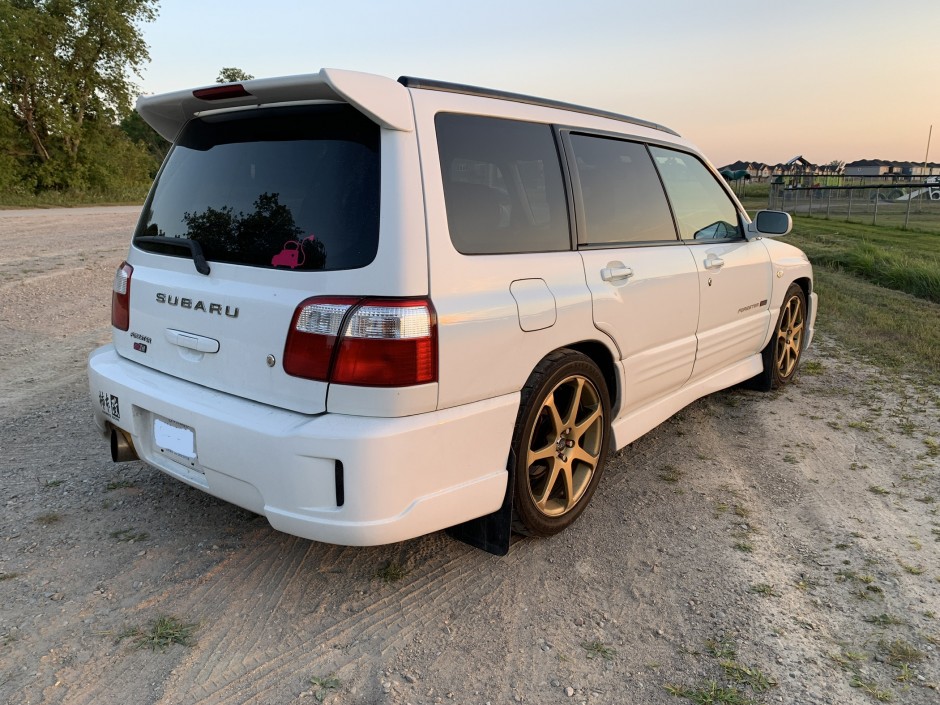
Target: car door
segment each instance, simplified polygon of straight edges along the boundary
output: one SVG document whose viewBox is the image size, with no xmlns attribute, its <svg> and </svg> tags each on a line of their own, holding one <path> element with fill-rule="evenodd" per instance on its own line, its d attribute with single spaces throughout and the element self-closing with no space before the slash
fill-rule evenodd
<svg viewBox="0 0 940 705">
<path fill-rule="evenodd" d="M 698 348 L 692 376 L 696 380 L 719 371 L 760 351 L 770 325 L 769 301 L 772 287 L 772 272 L 768 251 L 761 241 L 745 240 L 737 206 L 711 170 L 694 155 L 654 145 L 651 150 L 673 209 L 680 236 L 692 255 L 697 270 L 700 307 L 697 330 Z"/>
<path fill-rule="evenodd" d="M 689 249 L 678 239 L 665 195 L 645 144 L 601 135 L 572 132 L 563 136 L 572 176 L 578 231 L 579 249 L 592 299 L 595 326 L 610 336 L 619 350 L 625 379 L 620 408 L 614 414 L 619 417 L 644 406 L 683 386 L 691 375 L 695 358 L 699 289 L 695 263 Z"/>
</svg>

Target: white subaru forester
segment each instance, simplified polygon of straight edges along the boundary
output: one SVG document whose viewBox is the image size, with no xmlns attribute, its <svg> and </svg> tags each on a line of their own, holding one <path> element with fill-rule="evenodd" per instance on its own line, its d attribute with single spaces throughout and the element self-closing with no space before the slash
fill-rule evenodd
<svg viewBox="0 0 940 705">
<path fill-rule="evenodd" d="M 584 511 L 600 480 L 608 451 L 625 446 L 697 398 L 743 381 L 766 390 L 790 381 L 812 335 L 817 306 L 810 263 L 800 250 L 769 238 L 790 231 L 789 215 L 762 210 L 752 222 L 711 165 L 673 131 L 657 124 L 569 104 L 447 83 L 325 69 L 317 74 L 245 81 L 139 99 L 138 112 L 173 145 L 142 211 L 126 262 L 116 271 L 112 308 L 113 342 L 90 355 L 89 379 L 97 426 L 109 436 L 115 461 L 140 459 L 181 481 L 264 516 L 278 530 L 315 540 L 356 546 L 395 542 L 451 526 L 453 535 L 498 554 L 508 550 L 510 530 L 544 537 L 564 529 Z"/>
</svg>

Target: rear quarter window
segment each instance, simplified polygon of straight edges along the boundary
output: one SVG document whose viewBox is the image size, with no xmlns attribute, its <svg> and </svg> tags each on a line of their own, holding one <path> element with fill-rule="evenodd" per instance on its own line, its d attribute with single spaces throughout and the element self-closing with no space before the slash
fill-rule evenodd
<svg viewBox="0 0 940 705">
<path fill-rule="evenodd" d="M 570 250 L 570 225 L 560 162 L 552 128 L 548 125 L 488 117 L 441 113 L 435 119 L 449 231 L 453 245 L 462 254 L 486 254 Z"/>
<path fill-rule="evenodd" d="M 186 125 L 156 180 L 134 237 L 188 238 L 198 242 L 208 260 L 289 270 L 331 270 L 364 267 L 376 257 L 379 230 L 380 140 L 379 127 L 349 106 L 310 106 L 222 114 L 195 119 Z M 152 242 L 137 242 L 138 247 L 174 256 L 190 256 L 187 250 Z"/>
</svg>

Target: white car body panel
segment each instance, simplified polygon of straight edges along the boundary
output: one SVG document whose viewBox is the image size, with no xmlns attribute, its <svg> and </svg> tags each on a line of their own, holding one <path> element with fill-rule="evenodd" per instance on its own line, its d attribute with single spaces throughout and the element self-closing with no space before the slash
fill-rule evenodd
<svg viewBox="0 0 940 705">
<path fill-rule="evenodd" d="M 696 351 L 696 330 L 699 314 L 698 279 L 689 249 L 680 243 L 659 246 L 580 249 L 587 283 L 592 293 L 594 324 L 617 344 L 624 371 L 624 384 L 621 407 L 615 417 L 636 410 L 655 398 L 674 391 L 687 382 L 692 372 Z M 615 267 L 628 268 L 633 274 L 615 281 L 603 281 L 601 271 Z"/>
<path fill-rule="evenodd" d="M 507 487 L 506 454 L 519 401 L 518 393 L 489 399 L 443 411 L 389 419 L 333 414 L 305 415 L 238 398 L 174 378 L 120 358 L 109 345 L 96 350 L 90 358 L 89 379 L 96 410 L 96 424 L 103 430 L 112 425 L 130 435 L 141 459 L 184 482 L 240 506 L 266 516 L 275 527 L 306 538 L 352 545 L 369 545 L 394 542 L 440 529 L 448 521 L 453 524 L 497 510 Z M 155 448 L 152 428 L 155 416 L 194 429 L 197 458 L 192 468 Z M 118 398 L 119 419 L 104 414 L 98 404 L 99 391 Z M 336 461 L 342 462 L 345 502 L 336 506 Z M 455 462 L 441 462 L 444 451 Z M 431 468 L 434 472 L 415 472 L 415 468 Z"/>
<path fill-rule="evenodd" d="M 697 332 L 698 346 L 692 380 L 697 380 L 761 350 L 771 326 L 770 305 L 772 280 L 769 256 L 761 241 L 749 242 L 744 240 L 720 243 L 688 243 L 698 270 L 700 308 Z"/>
</svg>

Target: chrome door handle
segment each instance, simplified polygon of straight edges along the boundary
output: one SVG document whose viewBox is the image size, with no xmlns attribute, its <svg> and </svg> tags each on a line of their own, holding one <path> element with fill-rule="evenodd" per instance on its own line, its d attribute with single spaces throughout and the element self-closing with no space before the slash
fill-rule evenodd
<svg viewBox="0 0 940 705">
<path fill-rule="evenodd" d="M 633 271 L 631 268 L 619 265 L 602 268 L 600 274 L 602 280 L 609 282 L 619 281 L 627 279 L 633 275 Z"/>
<path fill-rule="evenodd" d="M 719 257 L 715 255 L 708 255 L 704 261 L 704 265 L 706 269 L 720 269 L 724 265 L 724 261 Z"/>
</svg>

